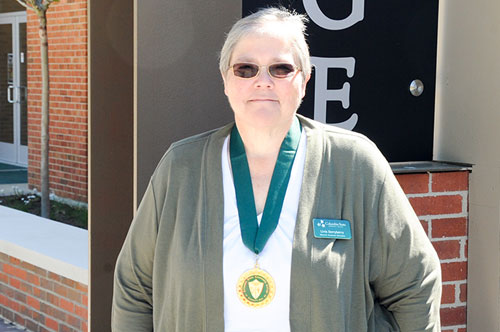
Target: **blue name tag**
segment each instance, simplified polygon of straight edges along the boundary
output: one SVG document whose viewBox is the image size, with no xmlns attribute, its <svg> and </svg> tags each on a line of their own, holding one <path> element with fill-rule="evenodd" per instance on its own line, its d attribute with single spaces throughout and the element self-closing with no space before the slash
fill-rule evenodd
<svg viewBox="0 0 500 332">
<path fill-rule="evenodd" d="M 313 219 L 313 223 L 314 235 L 317 238 L 343 239 L 352 239 L 350 223 L 348 220 L 326 219 Z"/>
</svg>

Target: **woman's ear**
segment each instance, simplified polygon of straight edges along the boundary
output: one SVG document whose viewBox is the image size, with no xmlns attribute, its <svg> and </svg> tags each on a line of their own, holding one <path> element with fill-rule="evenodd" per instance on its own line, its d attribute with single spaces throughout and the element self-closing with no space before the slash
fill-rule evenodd
<svg viewBox="0 0 500 332">
<path fill-rule="evenodd" d="M 306 89 L 307 84 L 310 79 L 311 75 L 310 74 L 306 76 L 303 83 L 302 90 L 302 99 L 305 95 Z"/>
<path fill-rule="evenodd" d="M 227 90 L 226 85 L 227 87 L 226 76 L 225 77 L 224 73 L 221 72 L 221 76 L 223 80 L 224 90 L 225 95 L 227 96 Z"/>
</svg>

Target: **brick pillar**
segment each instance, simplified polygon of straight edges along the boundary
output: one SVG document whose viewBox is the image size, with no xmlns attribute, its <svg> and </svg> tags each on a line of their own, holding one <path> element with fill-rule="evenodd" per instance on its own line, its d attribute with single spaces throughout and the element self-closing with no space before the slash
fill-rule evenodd
<svg viewBox="0 0 500 332">
<path fill-rule="evenodd" d="M 453 172 L 414 174 L 398 174 L 397 178 L 411 203 L 439 256 L 441 263 L 443 282 L 443 291 L 441 307 L 442 332 L 466 332 L 466 324 L 467 284 L 468 200 L 468 171 Z"/>
</svg>

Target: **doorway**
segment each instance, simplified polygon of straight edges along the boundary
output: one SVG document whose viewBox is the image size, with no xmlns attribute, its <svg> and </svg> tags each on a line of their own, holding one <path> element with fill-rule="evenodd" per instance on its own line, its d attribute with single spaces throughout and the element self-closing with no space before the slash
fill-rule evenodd
<svg viewBox="0 0 500 332">
<path fill-rule="evenodd" d="M 13 12 L 0 14 L 0 162 L 23 166 L 27 166 L 27 143 L 28 139 L 27 130 L 27 58 L 26 35 L 26 11 L 22 12 Z"/>
</svg>

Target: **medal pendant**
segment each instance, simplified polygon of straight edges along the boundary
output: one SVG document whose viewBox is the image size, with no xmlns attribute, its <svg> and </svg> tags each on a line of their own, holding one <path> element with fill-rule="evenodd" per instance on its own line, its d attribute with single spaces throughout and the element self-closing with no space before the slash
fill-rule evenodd
<svg viewBox="0 0 500 332">
<path fill-rule="evenodd" d="M 239 298 L 242 303 L 253 308 L 260 308 L 269 304 L 274 299 L 276 288 L 273 278 L 265 271 L 259 268 L 258 263 L 254 268 L 243 273 L 238 280 L 236 290 Z"/>
</svg>

